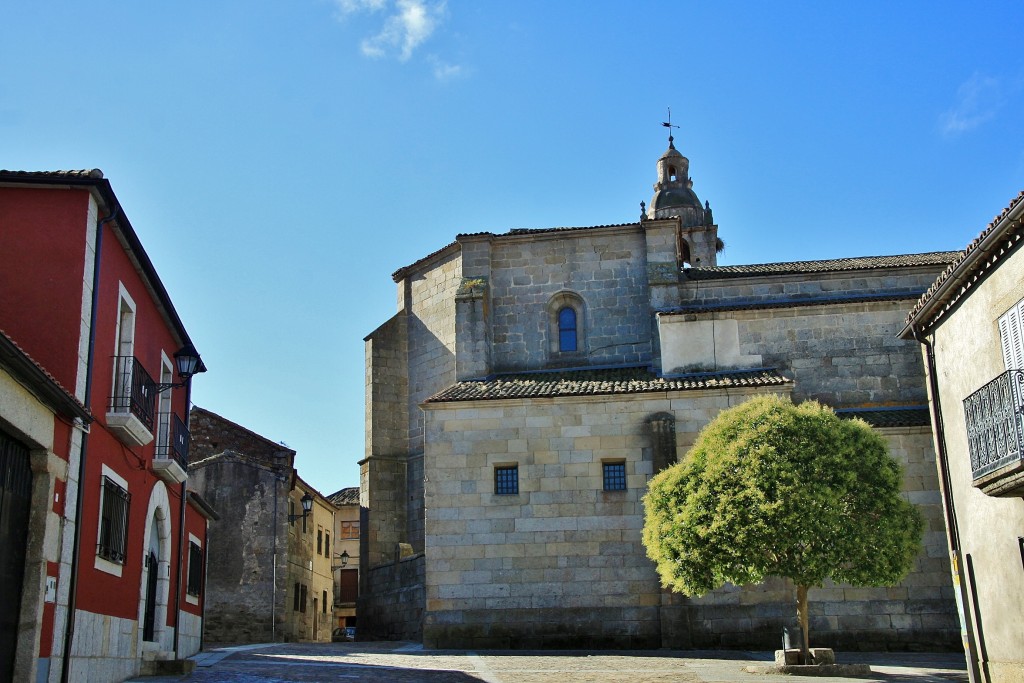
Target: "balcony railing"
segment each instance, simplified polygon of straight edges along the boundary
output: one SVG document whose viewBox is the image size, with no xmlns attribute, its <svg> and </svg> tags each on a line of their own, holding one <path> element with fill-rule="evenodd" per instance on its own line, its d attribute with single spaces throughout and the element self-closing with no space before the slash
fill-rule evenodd
<svg viewBox="0 0 1024 683">
<path fill-rule="evenodd" d="M 1007 467 L 1021 464 L 1024 447 L 1024 370 L 1011 370 L 1000 375 L 964 400 L 965 415 L 973 477 L 975 482 Z"/>
<path fill-rule="evenodd" d="M 189 432 L 185 424 L 177 414 L 168 412 L 158 414 L 158 437 L 154 457 L 158 459 L 172 459 L 178 463 L 184 471 L 188 470 L 188 461 L 190 437 Z"/>
<path fill-rule="evenodd" d="M 156 394 L 156 385 L 152 378 L 135 356 L 115 356 L 115 381 L 113 395 L 111 399 L 111 413 L 131 413 L 152 433 L 153 428 Z"/>
</svg>

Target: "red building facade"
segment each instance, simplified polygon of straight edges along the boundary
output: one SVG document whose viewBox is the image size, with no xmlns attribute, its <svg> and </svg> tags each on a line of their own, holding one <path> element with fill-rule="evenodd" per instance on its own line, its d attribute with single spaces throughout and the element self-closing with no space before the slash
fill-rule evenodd
<svg viewBox="0 0 1024 683">
<path fill-rule="evenodd" d="M 7 385 L 0 383 L 0 440 L 15 455 L 0 464 L 11 472 L 28 462 L 31 472 L 28 520 L 0 512 L 0 533 L 26 548 L 23 587 L 17 601 L 19 639 L 3 667 L 17 680 L 68 680 L 119 681 L 154 667 L 147 662 L 184 658 L 199 650 L 202 628 L 202 595 L 207 521 L 214 513 L 202 499 L 188 492 L 187 482 L 190 375 L 205 371 L 164 287 L 107 180 L 95 171 L 36 173 L 0 171 L 0 329 L 14 346 L 85 412 L 79 415 L 65 405 L 37 407 L 19 393 L 26 385 L 13 374 Z M 50 439 L 39 426 L 49 420 Z"/>
</svg>

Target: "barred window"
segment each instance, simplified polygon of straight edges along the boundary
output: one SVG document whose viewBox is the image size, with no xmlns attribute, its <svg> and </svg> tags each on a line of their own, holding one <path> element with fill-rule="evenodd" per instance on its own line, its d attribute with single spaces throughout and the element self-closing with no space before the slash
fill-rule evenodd
<svg viewBox="0 0 1024 683">
<path fill-rule="evenodd" d="M 300 585 L 297 581 L 294 585 L 293 598 L 293 611 L 300 611 Z"/>
<path fill-rule="evenodd" d="M 324 556 L 331 558 L 330 547 L 330 533 L 325 531 L 324 540 Z"/>
<path fill-rule="evenodd" d="M 99 537 L 97 553 L 101 558 L 120 564 L 124 564 L 126 557 L 126 552 L 128 521 L 128 514 L 130 502 L 130 495 L 127 490 L 110 478 L 104 475 L 102 479 L 101 506 Z"/>
<path fill-rule="evenodd" d="M 203 549 L 197 544 L 190 541 L 189 548 L 189 554 L 187 584 L 187 594 L 198 597 L 201 593 L 203 580 Z"/>
<path fill-rule="evenodd" d="M 319 555 L 323 555 L 323 528 L 318 526 L 317 533 L 317 542 L 316 553 Z"/>
<path fill-rule="evenodd" d="M 518 479 L 518 465 L 512 466 L 501 466 L 495 467 L 495 494 L 519 494 Z"/>
<path fill-rule="evenodd" d="M 322 593 L 322 600 L 321 604 L 322 608 L 322 613 L 326 614 L 327 610 L 328 598 L 327 592 L 325 589 Z"/>
<path fill-rule="evenodd" d="M 307 597 L 307 587 L 304 583 L 300 587 L 300 607 L 299 611 L 302 613 L 306 613 Z"/>
<path fill-rule="evenodd" d="M 606 491 L 623 491 L 627 489 L 626 482 L 625 462 L 611 463 L 607 462 L 603 464 L 603 489 Z"/>
</svg>

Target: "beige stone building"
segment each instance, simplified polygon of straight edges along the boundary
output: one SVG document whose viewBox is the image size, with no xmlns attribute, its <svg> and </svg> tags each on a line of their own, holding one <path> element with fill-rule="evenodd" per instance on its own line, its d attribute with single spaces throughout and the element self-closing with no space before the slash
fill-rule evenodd
<svg viewBox="0 0 1024 683">
<path fill-rule="evenodd" d="M 369 513 L 361 537 L 360 637 L 420 638 L 430 647 L 778 647 L 782 627 L 794 621 L 794 587 L 779 579 L 754 587 L 727 587 L 695 600 L 664 592 L 641 543 L 642 497 L 650 475 L 684 455 L 701 428 L 721 410 L 764 391 L 819 401 L 878 425 L 905 468 L 904 490 L 928 520 L 924 546 L 911 574 L 897 587 L 869 589 L 830 584 L 811 591 L 811 625 L 816 644 L 841 648 L 951 648 L 959 643 L 928 417 L 923 367 L 914 342 L 897 339 L 907 310 L 957 254 L 949 252 L 734 266 L 716 265 L 721 241 L 708 204 L 697 200 L 685 159 L 671 140 L 658 162 L 654 198 L 636 223 L 458 235 L 454 242 L 395 273 L 399 311 L 366 338 L 367 435 L 360 494 Z"/>
<path fill-rule="evenodd" d="M 1024 681 L 1024 253 L 1019 248 L 1024 241 L 1024 196 L 1023 192 L 980 234 L 928 290 L 909 316 L 902 338 L 921 342 L 930 384 L 939 477 L 943 484 L 945 518 L 948 530 L 948 546 L 956 571 L 956 584 L 961 593 L 964 644 L 973 680 L 1004 683 Z"/>
<path fill-rule="evenodd" d="M 333 579 L 330 537 L 334 529 L 336 508 L 329 500 L 297 475 L 294 486 L 289 493 L 288 567 L 285 631 L 287 640 L 296 641 L 330 642 L 333 628 L 334 583 Z M 308 515 L 303 516 L 303 497 L 312 496 L 312 505 Z"/>
<path fill-rule="evenodd" d="M 359 487 L 348 487 L 329 495 L 328 499 L 336 506 L 334 533 L 333 559 L 334 587 L 334 606 L 335 628 L 357 628 L 357 616 L 356 603 L 358 595 L 359 575 L 360 504 L 359 495 Z"/>
</svg>

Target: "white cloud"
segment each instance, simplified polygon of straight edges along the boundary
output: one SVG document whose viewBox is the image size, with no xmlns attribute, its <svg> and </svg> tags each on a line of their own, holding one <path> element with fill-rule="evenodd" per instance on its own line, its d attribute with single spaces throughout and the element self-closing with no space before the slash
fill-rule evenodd
<svg viewBox="0 0 1024 683">
<path fill-rule="evenodd" d="M 956 135 L 973 129 L 993 118 L 1001 103 L 1001 95 L 998 79 L 976 73 L 958 88 L 956 102 L 953 107 L 940 117 L 940 130 L 947 135 Z"/>
<path fill-rule="evenodd" d="M 343 16 L 364 12 L 374 13 L 383 11 L 387 15 L 379 32 L 363 40 L 360 46 L 364 55 L 375 58 L 395 56 L 401 61 L 406 61 L 411 58 L 413 52 L 431 36 L 444 18 L 446 7 L 445 1 L 430 2 L 425 0 L 364 0 L 334 0 Z"/>
<path fill-rule="evenodd" d="M 443 82 L 464 76 L 466 72 L 462 65 L 449 64 L 434 57 L 431 59 L 433 66 L 433 74 L 436 79 Z"/>
</svg>

